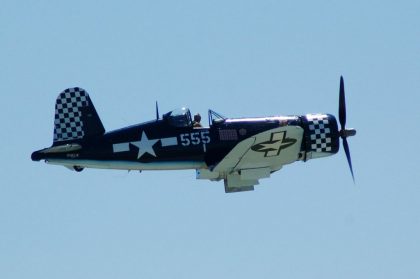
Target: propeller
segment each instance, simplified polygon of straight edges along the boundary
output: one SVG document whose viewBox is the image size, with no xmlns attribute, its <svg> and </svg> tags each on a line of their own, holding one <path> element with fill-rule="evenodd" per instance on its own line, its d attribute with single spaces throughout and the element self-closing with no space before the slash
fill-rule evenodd
<svg viewBox="0 0 420 279">
<path fill-rule="evenodd" d="M 352 165 L 350 151 L 349 146 L 347 140 L 348 137 L 357 135 L 356 134 L 356 130 L 354 129 L 346 129 L 345 124 L 346 126 L 346 109 L 345 98 L 344 81 L 342 75 L 340 78 L 339 100 L 339 120 L 341 127 L 340 133 L 340 137 L 341 137 L 343 142 L 343 146 L 349 166 L 353 180 L 354 183 L 355 181 Z"/>
</svg>

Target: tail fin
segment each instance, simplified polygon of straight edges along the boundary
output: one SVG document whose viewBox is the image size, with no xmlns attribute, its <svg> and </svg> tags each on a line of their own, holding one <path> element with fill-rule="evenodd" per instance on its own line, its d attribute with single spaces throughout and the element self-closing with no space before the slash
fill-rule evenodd
<svg viewBox="0 0 420 279">
<path fill-rule="evenodd" d="M 105 130 L 101 121 L 87 92 L 81 88 L 76 87 L 67 89 L 60 93 L 56 101 L 55 109 L 54 134 L 53 145 L 61 144 L 65 141 L 75 140 L 104 134 Z"/>
</svg>

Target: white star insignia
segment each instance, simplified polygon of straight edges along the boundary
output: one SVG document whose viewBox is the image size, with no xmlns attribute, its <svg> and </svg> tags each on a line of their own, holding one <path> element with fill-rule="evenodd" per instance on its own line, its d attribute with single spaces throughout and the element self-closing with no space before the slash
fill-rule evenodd
<svg viewBox="0 0 420 279">
<path fill-rule="evenodd" d="M 140 141 L 132 142 L 130 143 L 132 144 L 139 148 L 139 151 L 137 159 L 138 159 L 143 155 L 146 153 L 148 153 L 153 156 L 156 157 L 156 155 L 154 151 L 153 146 L 159 139 L 153 139 L 149 140 L 145 132 L 143 131 Z"/>
</svg>

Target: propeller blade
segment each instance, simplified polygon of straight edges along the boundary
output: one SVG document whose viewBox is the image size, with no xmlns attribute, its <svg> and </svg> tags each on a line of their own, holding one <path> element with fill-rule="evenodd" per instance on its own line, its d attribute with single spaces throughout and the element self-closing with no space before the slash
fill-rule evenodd
<svg viewBox="0 0 420 279">
<path fill-rule="evenodd" d="M 343 139 L 343 145 L 347 159 L 350 169 L 353 180 L 354 184 L 355 182 L 355 181 L 352 165 L 351 159 L 350 152 L 348 144 L 347 139 L 345 136 Z"/>
<path fill-rule="evenodd" d="M 341 130 L 343 130 L 345 129 L 346 119 L 346 109 L 345 98 L 344 81 L 342 75 L 340 78 L 339 101 L 339 121 L 341 126 Z"/>
</svg>

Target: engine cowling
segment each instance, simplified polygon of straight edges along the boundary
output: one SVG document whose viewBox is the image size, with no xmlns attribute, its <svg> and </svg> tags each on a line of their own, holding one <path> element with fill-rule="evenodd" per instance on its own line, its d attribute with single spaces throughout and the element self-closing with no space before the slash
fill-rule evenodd
<svg viewBox="0 0 420 279">
<path fill-rule="evenodd" d="M 304 136 L 303 148 L 305 152 L 304 160 L 326 157 L 335 154 L 339 151 L 339 132 L 337 122 L 334 116 L 329 114 L 308 114 L 302 117 L 304 132 L 305 130 Z"/>
</svg>

